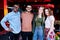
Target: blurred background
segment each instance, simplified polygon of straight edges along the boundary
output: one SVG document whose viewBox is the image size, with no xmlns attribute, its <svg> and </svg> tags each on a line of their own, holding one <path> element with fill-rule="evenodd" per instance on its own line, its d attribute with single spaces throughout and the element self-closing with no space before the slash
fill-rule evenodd
<svg viewBox="0 0 60 40">
<path fill-rule="evenodd" d="M 34 11 L 36 14 L 38 7 L 42 6 L 41 5 L 46 7 L 47 8 L 52 8 L 54 12 L 55 20 L 56 18 L 55 23 L 55 30 L 56 36 L 56 40 L 58 40 L 59 37 L 60 39 L 60 1 L 58 0 L 0 0 L 0 22 L 1 20 L 8 12 L 12 11 L 13 6 L 12 8 L 12 6 L 15 4 L 19 4 L 20 6 L 19 12 L 20 11 L 21 12 L 25 10 L 26 9 L 24 9 L 27 4 L 28 4 L 32 5 L 33 9 L 33 13 Z M 3 35 L 7 33 L 1 26 L 0 24 L 0 37 L 1 35 L 0 39 L 3 38 L 7 39 L 5 38 L 7 38 L 6 35 Z M 9 23 L 5 23 L 7 24 Z M 8 26 L 9 25 L 7 25 L 7 26 Z"/>
</svg>

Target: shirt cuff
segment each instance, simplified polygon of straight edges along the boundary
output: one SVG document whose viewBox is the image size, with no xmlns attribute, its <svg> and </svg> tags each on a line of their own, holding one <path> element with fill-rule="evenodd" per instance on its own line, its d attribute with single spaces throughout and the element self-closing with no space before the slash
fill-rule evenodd
<svg viewBox="0 0 60 40">
<path fill-rule="evenodd" d="M 9 30 L 9 28 L 4 29 L 7 30 Z"/>
</svg>

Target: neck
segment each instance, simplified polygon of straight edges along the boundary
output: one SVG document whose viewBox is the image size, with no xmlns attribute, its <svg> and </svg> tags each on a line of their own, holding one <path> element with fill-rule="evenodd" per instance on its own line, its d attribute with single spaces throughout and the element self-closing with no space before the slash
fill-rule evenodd
<svg viewBox="0 0 60 40">
<path fill-rule="evenodd" d="M 41 18 L 42 16 L 42 14 L 38 14 L 38 17 Z"/>
<path fill-rule="evenodd" d="M 19 11 L 14 11 L 15 13 Z"/>
<path fill-rule="evenodd" d="M 49 17 L 51 15 L 46 16 Z"/>
<path fill-rule="evenodd" d="M 15 11 L 13 10 L 15 13 L 19 11 Z"/>
<path fill-rule="evenodd" d="M 28 13 L 32 13 L 30 11 L 26 11 Z"/>
</svg>

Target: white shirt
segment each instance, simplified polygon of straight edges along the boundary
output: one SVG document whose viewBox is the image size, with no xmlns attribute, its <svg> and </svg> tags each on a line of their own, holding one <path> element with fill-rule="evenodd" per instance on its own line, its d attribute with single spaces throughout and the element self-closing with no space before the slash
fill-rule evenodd
<svg viewBox="0 0 60 40">
<path fill-rule="evenodd" d="M 49 15 L 45 21 L 45 28 L 49 28 L 53 26 L 54 29 L 54 22 L 55 20 L 53 15 L 50 16 Z M 52 26 L 51 23 L 51 22 L 53 22 Z"/>
<path fill-rule="evenodd" d="M 9 27 L 14 30 L 12 32 L 15 34 L 19 33 L 21 30 L 21 25 L 20 16 L 20 12 L 16 12 L 16 13 L 13 11 L 9 13 L 1 20 L 1 24 L 2 26 L 5 30 L 8 30 L 8 28 L 5 24 L 6 21 L 8 21 L 10 25 Z"/>
</svg>

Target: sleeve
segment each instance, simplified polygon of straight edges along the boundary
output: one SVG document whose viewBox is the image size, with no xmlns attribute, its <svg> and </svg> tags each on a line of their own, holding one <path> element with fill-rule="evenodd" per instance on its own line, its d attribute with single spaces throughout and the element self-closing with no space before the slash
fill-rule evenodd
<svg viewBox="0 0 60 40">
<path fill-rule="evenodd" d="M 54 29 L 54 23 L 55 19 L 54 16 L 51 16 L 50 19 L 51 25 L 51 29 Z"/>
<path fill-rule="evenodd" d="M 5 23 L 7 20 L 8 22 L 8 16 L 10 15 L 6 15 L 1 21 L 1 23 L 2 27 L 6 30 L 8 30 L 8 28 Z"/>
<path fill-rule="evenodd" d="M 49 18 L 51 19 L 49 20 L 54 22 L 55 20 L 54 16 L 52 16 Z"/>
</svg>

